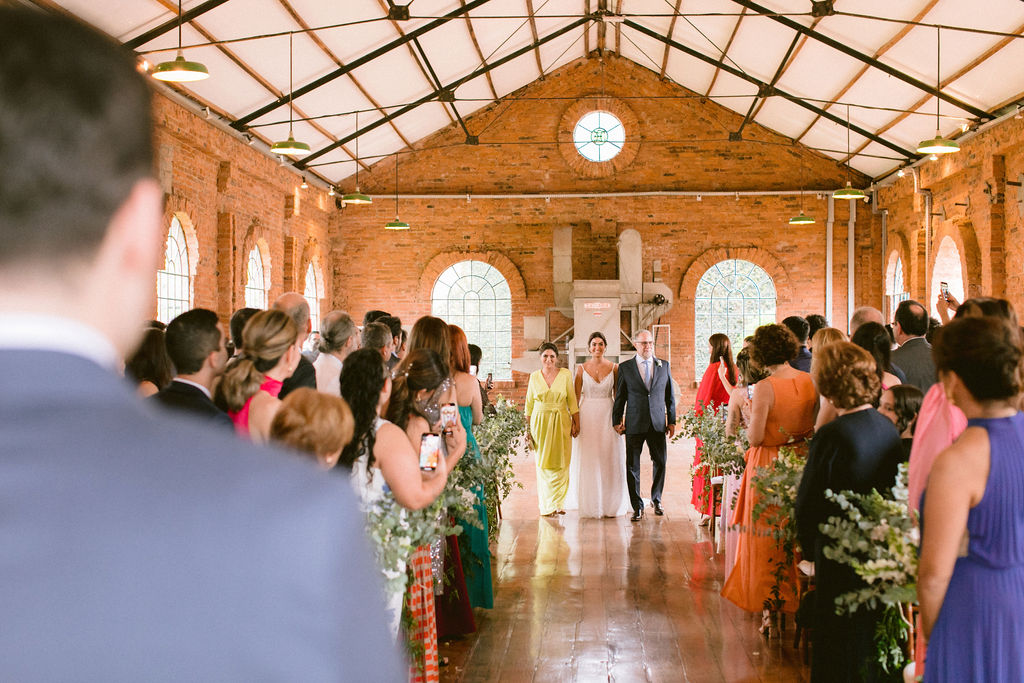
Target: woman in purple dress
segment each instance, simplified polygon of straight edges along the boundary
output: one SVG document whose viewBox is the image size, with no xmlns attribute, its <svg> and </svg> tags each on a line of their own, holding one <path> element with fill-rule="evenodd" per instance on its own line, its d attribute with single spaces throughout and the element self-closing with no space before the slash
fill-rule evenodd
<svg viewBox="0 0 1024 683">
<path fill-rule="evenodd" d="M 939 330 L 933 353 L 943 390 L 968 418 L 968 429 L 948 448 L 939 455 L 930 473 L 924 497 L 918 591 L 923 629 L 928 645 L 924 682 L 969 681 L 976 683 L 1024 680 L 1024 548 L 1024 416 L 1015 409 L 1016 396 L 1022 391 L 1020 330 L 997 318 L 967 318 L 958 319 Z"/>
</svg>

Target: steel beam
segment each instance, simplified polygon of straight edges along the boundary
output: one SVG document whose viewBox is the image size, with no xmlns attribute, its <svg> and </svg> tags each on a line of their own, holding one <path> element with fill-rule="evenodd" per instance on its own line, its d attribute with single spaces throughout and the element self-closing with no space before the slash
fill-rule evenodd
<svg viewBox="0 0 1024 683">
<path fill-rule="evenodd" d="M 124 43 L 125 48 L 133 50 L 177 28 L 179 23 L 186 23 L 211 10 L 227 2 L 227 0 L 210 0 L 194 7 L 178 16 Z"/>
</svg>

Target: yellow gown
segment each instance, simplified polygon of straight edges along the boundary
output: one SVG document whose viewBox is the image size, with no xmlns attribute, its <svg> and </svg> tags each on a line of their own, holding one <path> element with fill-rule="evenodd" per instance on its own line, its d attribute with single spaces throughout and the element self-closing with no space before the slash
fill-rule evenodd
<svg viewBox="0 0 1024 683">
<path fill-rule="evenodd" d="M 536 446 L 537 483 L 540 513 L 545 516 L 563 508 L 565 497 L 568 491 L 569 471 L 572 443 L 570 432 L 572 422 L 570 417 L 579 411 L 571 374 L 568 369 L 561 368 L 549 388 L 540 370 L 533 372 L 530 376 L 526 397 L 526 412 L 529 416 L 530 430 Z"/>
</svg>

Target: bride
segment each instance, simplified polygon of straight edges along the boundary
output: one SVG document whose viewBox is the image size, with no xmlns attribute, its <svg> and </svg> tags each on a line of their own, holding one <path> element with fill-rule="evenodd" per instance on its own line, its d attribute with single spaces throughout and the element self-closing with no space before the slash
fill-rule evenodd
<svg viewBox="0 0 1024 683">
<path fill-rule="evenodd" d="M 624 437 L 616 433 L 612 424 L 612 409 L 618 366 L 603 357 L 608 343 L 602 332 L 594 332 L 589 336 L 588 345 L 591 358 L 576 368 L 575 389 L 580 411 L 580 431 L 573 443 L 569 477 L 569 490 L 566 502 L 566 509 L 579 509 L 579 517 L 613 517 L 625 514 L 630 508 L 625 476 L 625 454 Z"/>
</svg>

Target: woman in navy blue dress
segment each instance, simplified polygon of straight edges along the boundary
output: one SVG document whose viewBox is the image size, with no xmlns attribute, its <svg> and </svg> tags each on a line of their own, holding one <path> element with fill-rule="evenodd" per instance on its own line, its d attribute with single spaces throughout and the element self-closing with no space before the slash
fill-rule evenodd
<svg viewBox="0 0 1024 683">
<path fill-rule="evenodd" d="M 1024 449 L 1024 416 L 1016 411 L 1016 397 L 1022 392 L 1020 331 L 999 318 L 960 318 L 939 330 L 933 353 L 944 392 L 968 417 L 968 427 L 950 447 L 940 453 L 930 473 L 924 496 L 923 533 L 918 585 L 922 624 L 928 643 L 924 682 L 969 681 L 976 683 L 1024 680 Z"/>
</svg>

